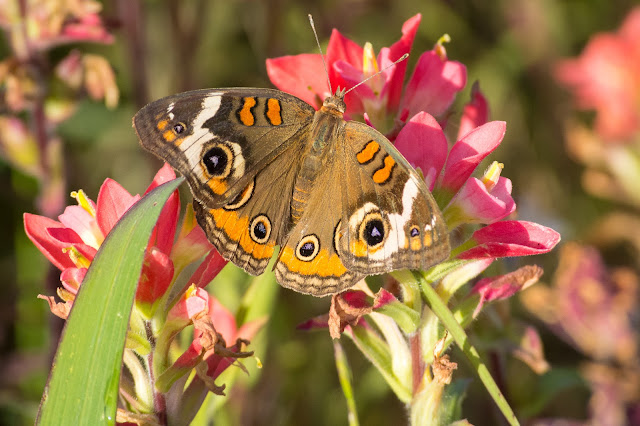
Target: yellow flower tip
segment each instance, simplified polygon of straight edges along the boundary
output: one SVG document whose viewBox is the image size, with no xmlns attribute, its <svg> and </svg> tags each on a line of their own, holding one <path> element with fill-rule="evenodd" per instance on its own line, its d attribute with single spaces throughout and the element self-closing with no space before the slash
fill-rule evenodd
<svg viewBox="0 0 640 426">
<path fill-rule="evenodd" d="M 379 68 L 372 44 L 370 42 L 366 42 L 363 51 L 363 72 L 365 77 L 368 77 L 378 72 Z"/>
<path fill-rule="evenodd" d="M 496 161 L 493 161 L 487 169 L 482 177 L 482 181 L 488 191 L 491 191 L 495 186 L 497 184 L 501 174 L 502 169 L 504 168 L 504 164 Z"/>
<path fill-rule="evenodd" d="M 75 294 L 74 294 L 62 287 L 57 287 L 56 292 L 60 299 L 65 301 L 66 302 L 73 302 L 75 299 Z"/>
<path fill-rule="evenodd" d="M 92 262 L 83 255 L 75 248 L 76 247 L 71 246 L 66 248 L 62 249 L 63 253 L 68 254 L 73 263 L 79 268 L 88 268 Z"/>
<path fill-rule="evenodd" d="M 197 290 L 198 288 L 195 284 L 191 284 L 187 289 L 185 292 L 185 299 L 187 299 L 191 297 L 193 297 L 197 294 Z"/>
<path fill-rule="evenodd" d="M 77 200 L 79 206 L 80 206 L 94 217 L 96 217 L 96 213 L 95 209 L 84 191 L 81 189 L 77 191 L 72 191 L 70 195 Z"/>
<path fill-rule="evenodd" d="M 447 58 L 446 48 L 444 47 L 444 43 L 448 43 L 451 42 L 451 37 L 447 34 L 446 33 L 440 37 L 434 47 L 435 52 L 439 56 L 441 60 L 445 61 L 449 58 Z"/>
<path fill-rule="evenodd" d="M 434 358 L 438 358 L 441 357 L 445 349 L 445 343 L 448 336 L 448 331 L 445 330 L 444 336 L 437 342 L 434 348 L 433 353 Z"/>
</svg>

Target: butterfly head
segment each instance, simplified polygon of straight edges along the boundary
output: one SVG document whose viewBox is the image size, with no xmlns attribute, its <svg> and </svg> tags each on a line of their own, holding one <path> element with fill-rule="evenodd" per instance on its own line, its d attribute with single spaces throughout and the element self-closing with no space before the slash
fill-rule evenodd
<svg viewBox="0 0 640 426">
<path fill-rule="evenodd" d="M 344 100 L 345 93 L 345 89 L 338 89 L 334 95 L 328 97 L 324 100 L 323 105 L 321 109 L 323 112 L 327 112 L 332 114 L 341 116 L 345 113 L 346 109 L 346 104 Z"/>
</svg>

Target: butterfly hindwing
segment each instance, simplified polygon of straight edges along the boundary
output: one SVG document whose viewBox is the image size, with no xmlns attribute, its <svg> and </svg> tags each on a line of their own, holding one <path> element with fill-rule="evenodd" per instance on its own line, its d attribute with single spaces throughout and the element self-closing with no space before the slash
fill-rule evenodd
<svg viewBox="0 0 640 426">
<path fill-rule="evenodd" d="M 351 287 L 365 275 L 347 269 L 338 253 L 335 237 L 340 234 L 342 226 L 342 210 L 343 198 L 342 187 L 345 183 L 341 165 L 334 156 L 330 156 L 314 182 L 314 187 L 323 189 L 309 192 L 308 197 L 304 202 L 303 212 L 283 243 L 275 268 L 276 277 L 279 283 L 296 291 L 321 296 L 338 293 Z M 293 199 L 304 193 L 304 188 L 298 187 Z"/>
<path fill-rule="evenodd" d="M 257 275 L 263 272 L 274 252 L 275 245 L 280 244 L 288 230 L 290 211 L 290 198 L 300 157 L 286 152 L 277 157 L 256 175 L 243 191 L 222 207 L 207 207 L 194 199 L 194 208 L 199 224 L 205 231 L 209 239 L 223 256 L 252 275 Z"/>
</svg>

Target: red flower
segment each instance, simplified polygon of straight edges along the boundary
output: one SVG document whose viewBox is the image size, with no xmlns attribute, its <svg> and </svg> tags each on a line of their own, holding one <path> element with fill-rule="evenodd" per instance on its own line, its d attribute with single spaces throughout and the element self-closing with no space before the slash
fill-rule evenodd
<svg viewBox="0 0 640 426">
<path fill-rule="evenodd" d="M 603 33 L 593 36 L 579 58 L 565 60 L 558 63 L 555 71 L 556 79 L 572 91 L 579 108 L 596 110 L 597 114 L 595 123 L 596 131 L 604 138 L 611 141 L 628 139 L 640 130 L 640 57 L 640 7 L 636 7 L 627 17 L 619 30 L 615 33 Z"/>
<path fill-rule="evenodd" d="M 522 256 L 545 253 L 551 250 L 560 240 L 560 234 L 552 229 L 536 223 L 524 221 L 500 221 L 484 227 L 474 232 L 471 239 L 457 249 L 458 253 L 456 257 L 460 259 L 469 259 L 492 258 Z"/>
<path fill-rule="evenodd" d="M 363 48 L 334 29 L 327 48 L 326 57 L 330 83 L 334 91 L 339 87 L 348 89 L 379 70 L 379 66 L 383 67 L 393 62 L 409 52 L 421 18 L 420 13 L 406 21 L 402 28 L 402 38 L 390 47 L 381 49 L 376 61 L 371 47 Z M 330 95 L 320 54 L 304 54 L 267 59 L 266 63 L 268 75 L 275 86 L 304 100 L 318 109 L 326 97 Z M 391 110 L 397 109 L 402 90 L 402 85 L 406 68 L 405 61 L 385 71 L 378 80 L 347 95 L 346 99 L 347 109 L 346 116 L 365 113 L 363 99 L 375 100 Z"/>
<path fill-rule="evenodd" d="M 81 191 L 74 194 L 80 204 L 73 206 L 68 206 L 63 214 L 58 217 L 59 221 L 40 216 L 29 214 L 24 214 L 25 230 L 27 235 L 32 241 L 55 266 L 62 270 L 61 279 L 64 288 L 69 294 L 72 301 L 89 266 L 102 242 L 121 217 L 141 196 L 131 195 L 115 181 L 107 178 L 100 189 L 96 204 Z M 170 196 L 161 213 L 148 245 L 136 297 L 137 306 L 148 308 L 165 293 L 174 278 L 174 272 L 178 272 L 184 267 L 182 254 L 178 252 L 179 269 L 174 271 L 174 242 L 180 207 L 179 195 L 177 191 Z M 185 220 L 188 230 L 181 232 L 181 238 L 199 242 L 192 247 L 191 259 L 198 259 L 211 250 L 212 246 L 207 242 L 203 232 L 199 227 L 194 227 Z M 207 283 L 218 273 L 224 263 L 216 252 L 209 256 L 203 270 L 199 269 L 197 279 L 200 285 L 207 285 L 201 280 L 208 279 Z M 175 178 L 175 172 L 166 164 L 156 175 L 147 192 L 161 184 Z"/>
<path fill-rule="evenodd" d="M 466 83 L 466 68 L 461 63 L 448 60 L 441 44 L 433 50 L 425 53 L 420 58 L 403 96 L 403 82 L 407 64 L 403 61 L 389 68 L 376 77 L 363 84 L 345 97 L 347 117 L 359 114 L 366 114 L 374 125 L 379 126 L 397 115 L 403 121 L 421 111 L 429 112 L 433 115 L 441 115 L 449 106 L 457 93 Z M 376 59 L 371 44 L 366 44 L 364 48 L 334 30 L 327 47 L 326 58 L 330 81 L 333 89 L 342 88 L 349 89 L 395 61 L 410 51 L 421 17 L 418 13 L 403 24 L 401 39 L 388 48 L 382 48 Z M 329 94 L 320 54 L 304 54 L 293 56 L 286 56 L 267 60 L 267 71 L 273 84 L 280 89 L 297 96 L 318 108 Z"/>
<path fill-rule="evenodd" d="M 435 116 L 441 116 L 449 107 L 455 98 L 456 94 L 465 87 L 467 78 L 466 67 L 460 62 L 448 60 L 441 46 L 437 46 L 433 50 L 422 53 L 406 88 L 405 93 L 400 105 L 400 120 L 404 117 L 411 117 L 421 111 L 425 111 Z"/>
</svg>

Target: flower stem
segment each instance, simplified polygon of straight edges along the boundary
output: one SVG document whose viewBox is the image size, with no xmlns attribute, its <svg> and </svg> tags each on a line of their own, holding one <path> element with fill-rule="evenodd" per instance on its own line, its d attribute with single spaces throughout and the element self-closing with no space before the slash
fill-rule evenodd
<svg viewBox="0 0 640 426">
<path fill-rule="evenodd" d="M 156 345 L 156 340 L 150 323 L 146 321 L 146 331 L 147 337 L 151 345 L 151 350 L 147 356 L 150 384 L 153 391 L 153 400 L 154 412 L 157 417 L 158 425 L 167 425 L 167 421 L 166 402 L 164 393 L 158 392 L 155 385 L 154 356 Z"/>
<path fill-rule="evenodd" d="M 464 330 L 456 320 L 453 314 L 440 298 L 437 293 L 426 280 L 420 272 L 414 272 L 414 275 L 421 284 L 423 293 L 430 308 L 448 331 L 473 367 L 489 393 L 496 403 L 510 425 L 519 425 L 519 422 L 497 385 L 490 374 L 488 369 L 481 359 L 478 352 L 471 344 Z"/>
<path fill-rule="evenodd" d="M 346 400 L 348 411 L 348 418 L 349 426 L 358 426 L 359 424 L 353 390 L 351 383 L 351 370 L 343 349 L 338 340 L 334 340 L 334 350 L 336 365 L 340 383 Z"/>
</svg>

